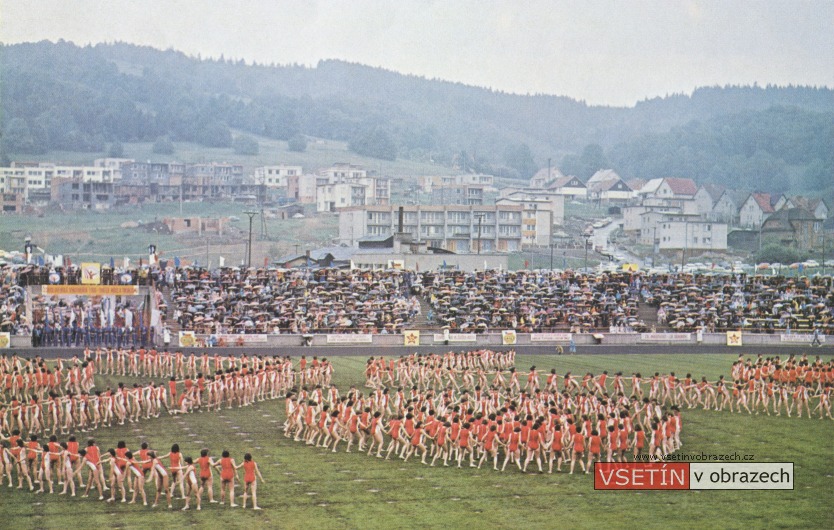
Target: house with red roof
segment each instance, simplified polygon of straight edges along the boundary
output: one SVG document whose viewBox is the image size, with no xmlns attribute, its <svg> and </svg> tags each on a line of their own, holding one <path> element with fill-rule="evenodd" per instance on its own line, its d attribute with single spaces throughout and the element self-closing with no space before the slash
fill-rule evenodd
<svg viewBox="0 0 834 530">
<path fill-rule="evenodd" d="M 764 222 L 775 210 L 771 201 L 772 199 L 770 193 L 754 192 L 749 195 L 742 204 L 739 210 L 739 223 L 741 227 L 758 229 L 762 226 Z"/>
</svg>

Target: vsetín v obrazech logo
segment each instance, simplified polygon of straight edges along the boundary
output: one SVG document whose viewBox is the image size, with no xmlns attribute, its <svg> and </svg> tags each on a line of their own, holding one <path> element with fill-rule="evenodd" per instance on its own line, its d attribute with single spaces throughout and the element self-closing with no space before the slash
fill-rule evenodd
<svg viewBox="0 0 834 530">
<path fill-rule="evenodd" d="M 702 463 L 680 462 L 614 462 L 612 463 L 594 463 L 594 489 L 599 490 L 794 490 L 793 463 Z"/>
</svg>

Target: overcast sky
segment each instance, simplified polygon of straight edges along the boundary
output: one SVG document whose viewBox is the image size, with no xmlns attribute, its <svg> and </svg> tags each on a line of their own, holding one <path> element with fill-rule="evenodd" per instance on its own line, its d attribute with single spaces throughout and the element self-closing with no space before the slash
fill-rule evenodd
<svg viewBox="0 0 834 530">
<path fill-rule="evenodd" d="M 0 40 L 5 43 L 62 39 L 81 44 L 120 41 L 180 50 L 192 56 L 238 58 L 265 63 L 314 65 L 321 59 L 341 59 L 396 71 L 519 93 L 543 93 L 569 96 L 592 104 L 631 105 L 642 99 L 674 93 L 689 93 L 698 86 L 733 84 L 796 84 L 834 87 L 834 1 L 674 1 L 444 0 L 440 1 L 372 0 L 270 0 L 254 1 L 186 0 L 0 0 Z"/>
</svg>

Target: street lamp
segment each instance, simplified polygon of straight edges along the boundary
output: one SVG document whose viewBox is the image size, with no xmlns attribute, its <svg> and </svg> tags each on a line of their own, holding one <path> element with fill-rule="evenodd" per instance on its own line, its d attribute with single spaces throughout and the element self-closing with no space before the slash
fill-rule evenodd
<svg viewBox="0 0 834 530">
<path fill-rule="evenodd" d="M 478 220 L 478 243 L 477 248 L 478 246 L 477 254 L 481 254 L 481 237 L 482 223 L 484 215 L 485 214 L 476 214 L 476 216 Z"/>
<path fill-rule="evenodd" d="M 249 228 L 248 247 L 247 268 L 251 267 L 252 242 L 252 228 L 253 218 L 258 212 L 248 210 L 243 212 L 243 213 L 249 217 Z"/>
<path fill-rule="evenodd" d="M 822 239 L 822 248 L 821 261 L 820 266 L 821 264 L 821 275 L 825 277 L 825 233 L 823 223 L 819 222 L 814 224 L 814 233 L 821 233 Z"/>
</svg>

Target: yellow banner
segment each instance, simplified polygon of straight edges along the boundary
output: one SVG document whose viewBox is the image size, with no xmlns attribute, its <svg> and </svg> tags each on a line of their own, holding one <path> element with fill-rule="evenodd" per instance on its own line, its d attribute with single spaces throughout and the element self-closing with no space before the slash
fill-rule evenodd
<svg viewBox="0 0 834 530">
<path fill-rule="evenodd" d="M 130 285 L 44 285 L 42 288 L 42 294 L 47 295 L 75 295 L 98 296 L 110 295 L 135 296 L 139 294 L 138 286 Z"/>
<path fill-rule="evenodd" d="M 9 332 L 4 332 L 0 333 L 0 349 L 5 349 L 10 348 L 10 342 L 11 344 L 10 336 L 11 336 Z"/>
<path fill-rule="evenodd" d="M 637 272 L 639 269 L 639 265 L 635 263 L 624 263 L 622 266 L 622 271 L 625 272 Z"/>
<path fill-rule="evenodd" d="M 85 263 L 81 263 L 81 281 L 83 285 L 99 285 L 101 282 L 101 263 L 96 263 L 87 262 Z"/>
<path fill-rule="evenodd" d="M 517 335 L 515 330 L 502 330 L 502 341 L 503 345 L 515 345 L 517 341 Z"/>
<path fill-rule="evenodd" d="M 420 343 L 420 330 L 403 330 L 404 344 L 406 346 L 418 346 Z"/>
<path fill-rule="evenodd" d="M 742 331 L 727 331 L 727 346 L 742 346 Z"/>
</svg>

